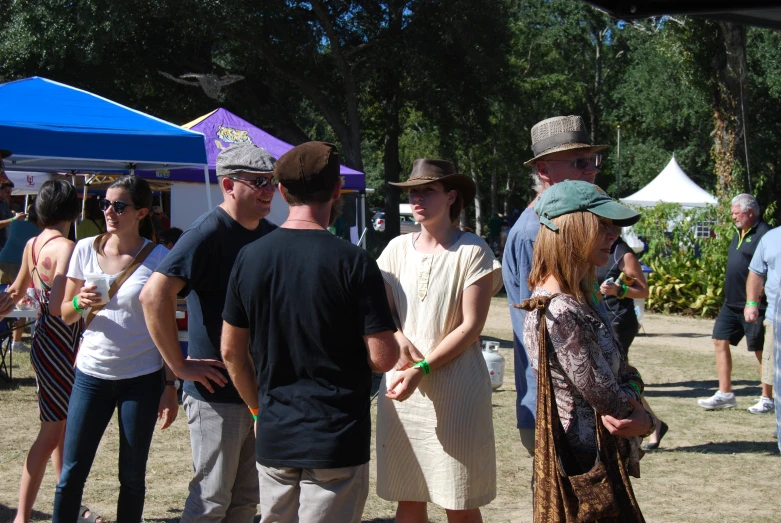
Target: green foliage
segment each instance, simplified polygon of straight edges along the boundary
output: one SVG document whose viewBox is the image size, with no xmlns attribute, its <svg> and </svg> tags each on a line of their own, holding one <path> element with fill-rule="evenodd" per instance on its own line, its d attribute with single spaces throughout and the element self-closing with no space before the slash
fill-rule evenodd
<svg viewBox="0 0 781 523">
<path fill-rule="evenodd" d="M 683 209 L 679 204 L 660 204 L 652 208 L 642 208 L 643 218 L 632 230 L 648 242 L 648 250 L 641 260 L 653 270 L 648 279 L 650 293 L 646 305 L 647 309 L 658 312 L 715 317 L 722 304 L 728 248 L 735 231 L 729 220 L 729 202 L 720 202 L 719 206 L 700 209 Z M 707 227 L 711 233 L 708 237 L 697 237 L 697 230 Z"/>
</svg>

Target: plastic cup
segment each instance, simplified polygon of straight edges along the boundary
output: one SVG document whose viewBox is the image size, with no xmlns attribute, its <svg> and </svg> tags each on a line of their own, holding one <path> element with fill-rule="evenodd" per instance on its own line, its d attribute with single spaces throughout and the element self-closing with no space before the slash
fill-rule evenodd
<svg viewBox="0 0 781 523">
<path fill-rule="evenodd" d="M 105 304 L 108 301 L 110 284 L 110 277 L 103 275 L 99 275 L 91 274 L 89 275 L 85 275 L 85 286 L 95 286 L 96 288 L 93 292 L 100 295 L 99 301 L 95 305 Z"/>
</svg>

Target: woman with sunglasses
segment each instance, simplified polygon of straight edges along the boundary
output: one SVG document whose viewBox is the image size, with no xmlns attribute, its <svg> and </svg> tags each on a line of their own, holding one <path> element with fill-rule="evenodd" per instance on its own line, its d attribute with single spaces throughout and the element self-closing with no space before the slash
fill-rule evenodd
<svg viewBox="0 0 781 523">
<path fill-rule="evenodd" d="M 26 458 L 19 489 L 19 502 L 14 523 L 29 522 L 33 506 L 50 458 L 52 462 L 56 480 L 60 480 L 66 419 L 74 377 L 74 365 L 81 329 L 80 323 L 65 325 L 59 316 L 68 265 L 74 245 L 67 235 L 80 211 L 80 205 L 77 192 L 70 183 L 54 179 L 43 184 L 35 202 L 37 222 L 44 230 L 26 243 L 21 260 L 21 268 L 16 279 L 6 292 L 0 293 L 0 316 L 9 315 L 17 303 L 33 288 L 39 311 L 31 344 L 31 363 L 35 371 L 41 428 Z"/>
<path fill-rule="evenodd" d="M 142 288 L 158 264 L 168 252 L 162 245 L 153 246 L 140 232 L 152 233 L 149 218 L 152 202 L 152 193 L 147 181 L 135 176 L 124 176 L 110 185 L 99 207 L 105 213 L 107 233 L 94 237 L 82 239 L 76 245 L 68 270 L 62 312 L 64 323 L 73 324 L 85 317 L 85 328 L 76 363 L 75 379 L 65 435 L 65 449 L 62 475 L 56 489 L 53 516 L 54 523 L 74 523 L 79 519 L 83 489 L 103 434 L 116 409 L 120 435 L 118 476 L 120 482 L 116 522 L 138 523 L 142 518 L 145 496 L 146 463 L 156 421 L 163 418 L 162 430 L 175 420 L 178 407 L 173 374 L 167 369 L 146 327 L 139 297 Z M 112 287 L 119 278 L 121 285 L 107 296 L 96 293 L 96 286 L 84 285 L 87 278 L 108 277 Z"/>
</svg>

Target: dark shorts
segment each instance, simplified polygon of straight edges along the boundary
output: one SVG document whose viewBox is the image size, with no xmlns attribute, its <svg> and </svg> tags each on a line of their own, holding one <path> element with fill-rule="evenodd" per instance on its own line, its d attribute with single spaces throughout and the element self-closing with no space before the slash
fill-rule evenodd
<svg viewBox="0 0 781 523">
<path fill-rule="evenodd" d="M 721 309 L 714 326 L 712 338 L 719 340 L 728 340 L 731 346 L 736 346 L 746 336 L 748 351 L 762 351 L 764 343 L 765 329 L 763 322 L 763 315 L 760 315 L 757 323 L 746 323 L 742 310 L 737 310 L 730 308 L 725 305 Z"/>
</svg>

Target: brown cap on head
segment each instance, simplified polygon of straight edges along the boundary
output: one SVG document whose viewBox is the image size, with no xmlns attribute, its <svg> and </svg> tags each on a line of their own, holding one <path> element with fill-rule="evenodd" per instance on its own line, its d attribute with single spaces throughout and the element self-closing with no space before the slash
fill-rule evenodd
<svg viewBox="0 0 781 523">
<path fill-rule="evenodd" d="M 293 148 L 279 158 L 274 166 L 274 175 L 280 183 L 296 192 L 312 193 L 321 190 L 332 188 L 340 176 L 339 154 L 334 144 L 313 141 L 304 143 Z"/>
</svg>

